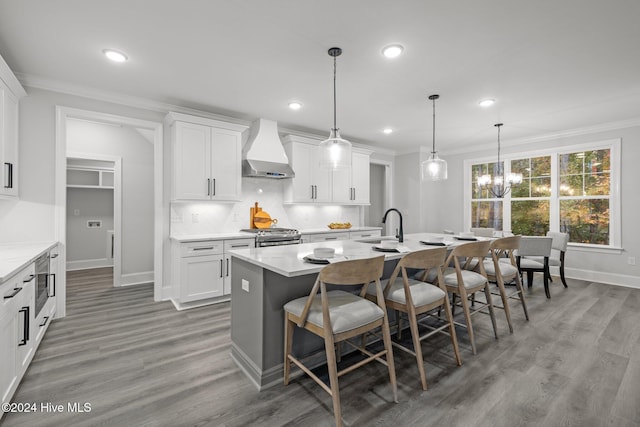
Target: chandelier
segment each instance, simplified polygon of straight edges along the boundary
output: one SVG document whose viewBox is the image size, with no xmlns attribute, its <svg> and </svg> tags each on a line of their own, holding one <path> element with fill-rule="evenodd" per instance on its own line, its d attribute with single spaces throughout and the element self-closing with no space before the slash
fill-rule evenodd
<svg viewBox="0 0 640 427">
<path fill-rule="evenodd" d="M 435 100 L 439 98 L 439 95 L 435 94 L 429 96 L 429 100 L 432 100 L 433 106 L 433 140 L 432 151 L 428 159 L 421 164 L 421 174 L 422 180 L 430 180 L 432 181 L 447 180 L 447 164 L 445 160 L 439 158 L 435 149 Z"/>
<path fill-rule="evenodd" d="M 477 183 L 481 190 L 486 190 L 496 198 L 502 198 L 511 191 L 511 186 L 522 183 L 523 177 L 521 173 L 509 173 L 505 178 L 504 173 L 504 166 L 500 159 L 500 129 L 503 124 L 499 123 L 494 125 L 498 130 L 498 156 L 494 176 L 487 174 L 478 177 Z"/>
<path fill-rule="evenodd" d="M 341 137 L 336 124 L 336 57 L 342 54 L 342 50 L 336 46 L 328 50 L 328 54 L 334 59 L 333 76 L 333 127 L 331 130 L 329 138 L 321 142 L 319 146 L 319 161 L 320 167 L 332 169 L 343 169 L 351 167 L 351 158 L 352 150 L 351 143 Z"/>
</svg>

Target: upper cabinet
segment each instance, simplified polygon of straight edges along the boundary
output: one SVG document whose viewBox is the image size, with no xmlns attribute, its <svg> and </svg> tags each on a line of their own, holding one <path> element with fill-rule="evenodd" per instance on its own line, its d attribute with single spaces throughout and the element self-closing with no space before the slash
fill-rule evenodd
<svg viewBox="0 0 640 427">
<path fill-rule="evenodd" d="M 201 200 L 238 201 L 241 197 L 241 167 L 242 131 L 248 127 L 230 123 L 177 113 L 168 113 L 166 121 L 170 129 L 173 164 L 172 163 L 172 199 L 177 201 L 182 200 Z"/>
<path fill-rule="evenodd" d="M 370 173 L 369 169 L 370 151 L 354 148 L 352 154 L 352 168 L 332 171 L 318 166 L 318 141 L 311 139 L 297 136 L 289 135 L 284 138 L 284 146 L 291 165 L 296 177 L 285 182 L 284 203 L 321 203 L 347 205 L 366 205 L 370 203 L 369 191 Z"/>
<path fill-rule="evenodd" d="M 0 198 L 17 198 L 19 194 L 18 179 L 19 166 L 18 159 L 18 103 L 20 98 L 26 95 L 26 93 L 3 59 L 0 56 L 0 163 L 2 166 L 2 173 L 0 177 Z"/>
</svg>

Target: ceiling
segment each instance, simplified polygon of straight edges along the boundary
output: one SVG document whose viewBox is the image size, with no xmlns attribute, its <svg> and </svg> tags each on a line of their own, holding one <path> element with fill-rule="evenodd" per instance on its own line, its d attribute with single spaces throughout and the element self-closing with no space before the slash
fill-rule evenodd
<svg viewBox="0 0 640 427">
<path fill-rule="evenodd" d="M 55 1 L 27 0 L 0 0 L 0 53 L 23 83 L 36 82 L 41 86 L 82 88 L 91 91 L 141 98 L 251 120 L 262 117 L 278 121 L 280 126 L 327 135 L 332 124 L 333 59 L 327 54 L 328 47 L 341 46 L 343 53 L 337 60 L 337 120 L 343 137 L 375 147 L 407 152 L 432 143 L 432 105 L 427 96 L 435 93 L 442 97 L 436 103 L 436 142 L 439 153 L 458 152 L 466 147 L 496 142 L 495 122 L 505 122 L 500 135 L 504 142 L 640 118 L 640 57 L 638 53 L 640 2 L 636 0 L 469 0 L 447 1 L 425 0 L 335 0 L 313 1 L 287 0 L 191 0 L 187 2 L 164 0 Z M 116 48 L 128 54 L 129 61 L 122 64 L 111 63 L 101 54 L 104 48 Z M 399 42 L 406 48 L 401 56 L 391 61 L 381 54 L 382 46 Z M 491 108 L 478 107 L 478 100 L 494 97 L 497 102 Z M 293 112 L 286 105 L 294 99 L 303 103 L 303 109 Z M 387 125 L 396 131 L 389 136 L 380 132 Z"/>
</svg>

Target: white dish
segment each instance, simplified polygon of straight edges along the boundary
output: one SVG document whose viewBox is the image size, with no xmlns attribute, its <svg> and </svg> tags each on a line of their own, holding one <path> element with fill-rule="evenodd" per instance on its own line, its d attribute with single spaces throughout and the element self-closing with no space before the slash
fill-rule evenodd
<svg viewBox="0 0 640 427">
<path fill-rule="evenodd" d="M 475 237 L 475 236 L 474 232 L 460 232 L 459 237 L 464 238 L 471 238 Z"/>
<path fill-rule="evenodd" d="M 379 247 L 387 249 L 393 249 L 397 247 L 398 243 L 397 241 L 393 240 L 382 240 L 380 243 Z"/>
<path fill-rule="evenodd" d="M 324 247 L 319 247 L 314 249 L 313 254 L 315 258 L 330 258 L 335 256 L 335 250 L 334 248 Z"/>
</svg>

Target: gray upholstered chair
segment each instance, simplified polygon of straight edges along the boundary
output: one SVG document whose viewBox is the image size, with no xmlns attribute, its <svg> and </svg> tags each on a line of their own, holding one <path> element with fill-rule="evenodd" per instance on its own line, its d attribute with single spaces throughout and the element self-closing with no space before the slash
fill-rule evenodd
<svg viewBox="0 0 640 427">
<path fill-rule="evenodd" d="M 552 238 L 548 237 L 534 236 L 522 236 L 516 259 L 518 269 L 521 275 L 525 272 L 527 273 L 527 279 L 528 287 L 531 287 L 533 283 L 533 272 L 542 272 L 545 292 L 547 298 L 550 298 L 549 285 L 549 280 L 550 276 L 549 269 L 549 259 L 551 252 Z M 539 257 L 537 260 L 535 257 Z"/>
<path fill-rule="evenodd" d="M 564 269 L 565 261 L 565 253 L 566 253 L 569 240 L 569 233 L 555 232 L 549 231 L 546 236 L 552 238 L 552 249 L 549 258 L 549 266 L 559 267 L 559 271 L 562 283 L 566 289 L 568 287 L 566 282 Z M 542 257 L 527 257 L 538 261 L 539 262 L 543 262 Z"/>
<path fill-rule="evenodd" d="M 475 234 L 475 236 L 482 237 L 494 237 L 495 228 L 475 227 L 473 227 L 469 230 Z"/>
</svg>

